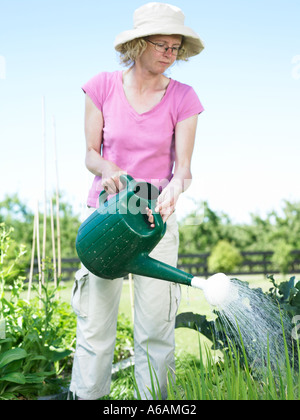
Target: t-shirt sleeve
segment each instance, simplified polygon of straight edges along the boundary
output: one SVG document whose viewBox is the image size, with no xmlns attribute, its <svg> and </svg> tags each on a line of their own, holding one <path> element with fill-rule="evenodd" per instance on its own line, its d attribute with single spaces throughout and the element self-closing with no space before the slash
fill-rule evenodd
<svg viewBox="0 0 300 420">
<path fill-rule="evenodd" d="M 195 91 L 192 87 L 185 85 L 185 88 L 183 93 L 180 99 L 180 102 L 178 108 L 177 122 L 183 121 L 184 120 L 194 115 L 197 115 L 204 111 L 204 109 Z"/>
<path fill-rule="evenodd" d="M 100 73 L 92 78 L 86 83 L 82 86 L 82 89 L 84 93 L 88 95 L 99 110 L 103 111 L 103 105 L 105 96 L 106 88 L 106 73 Z"/>
</svg>

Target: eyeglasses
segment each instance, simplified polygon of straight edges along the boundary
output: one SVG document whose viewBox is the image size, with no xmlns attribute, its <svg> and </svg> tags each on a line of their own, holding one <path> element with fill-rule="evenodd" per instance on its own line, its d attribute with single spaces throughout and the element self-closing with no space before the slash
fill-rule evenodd
<svg viewBox="0 0 300 420">
<path fill-rule="evenodd" d="M 149 40 L 146 41 L 149 42 L 155 46 L 155 50 L 161 53 L 165 53 L 166 52 L 170 49 L 172 53 L 172 55 L 177 56 L 181 48 L 182 47 L 167 47 L 166 44 L 160 43 L 155 43 Z"/>
</svg>

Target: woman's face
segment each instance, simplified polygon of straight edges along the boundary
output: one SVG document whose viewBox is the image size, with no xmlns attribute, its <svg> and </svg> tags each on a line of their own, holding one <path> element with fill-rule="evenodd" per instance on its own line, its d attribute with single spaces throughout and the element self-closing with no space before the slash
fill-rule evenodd
<svg viewBox="0 0 300 420">
<path fill-rule="evenodd" d="M 158 74 L 162 74 L 174 63 L 176 59 L 176 55 L 173 55 L 172 48 L 176 48 L 180 47 L 182 40 L 182 36 L 176 35 L 155 35 L 147 37 L 147 48 L 138 60 L 139 64 L 145 69 L 153 73 Z M 153 44 L 159 44 L 160 48 L 161 46 L 166 47 L 160 49 L 164 50 L 161 52 L 156 49 L 158 47 Z M 165 48 L 170 47 L 166 52 Z"/>
</svg>

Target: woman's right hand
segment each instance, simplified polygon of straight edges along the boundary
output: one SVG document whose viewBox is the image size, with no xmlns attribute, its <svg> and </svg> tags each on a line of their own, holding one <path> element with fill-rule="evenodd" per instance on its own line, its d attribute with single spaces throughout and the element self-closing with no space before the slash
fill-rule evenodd
<svg viewBox="0 0 300 420">
<path fill-rule="evenodd" d="M 102 176 L 102 186 L 105 191 L 109 194 L 115 194 L 121 191 L 125 187 L 120 180 L 120 176 L 127 173 L 124 171 L 112 162 L 108 161 L 103 161 Z"/>
</svg>

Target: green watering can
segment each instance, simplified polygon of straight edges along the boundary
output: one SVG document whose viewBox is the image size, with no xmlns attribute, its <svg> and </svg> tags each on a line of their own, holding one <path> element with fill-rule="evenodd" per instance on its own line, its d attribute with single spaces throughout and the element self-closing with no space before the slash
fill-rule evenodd
<svg viewBox="0 0 300 420">
<path fill-rule="evenodd" d="M 156 202 L 160 190 L 148 182 L 138 182 L 128 175 L 121 175 L 120 180 L 125 188 L 107 201 L 108 195 L 105 190 L 100 193 L 99 200 L 99 208 L 92 213 L 82 224 L 79 229 L 76 240 L 76 250 L 83 265 L 94 275 L 110 280 L 123 277 L 130 273 L 159 279 L 190 286 L 202 289 L 207 299 L 211 304 L 216 305 L 223 301 L 228 294 L 229 286 L 229 278 L 220 272 L 206 280 L 201 279 L 148 256 L 165 234 L 166 226 L 160 214 L 155 212 Z M 155 227 L 151 227 L 147 215 L 146 207 L 152 210 Z"/>
</svg>

